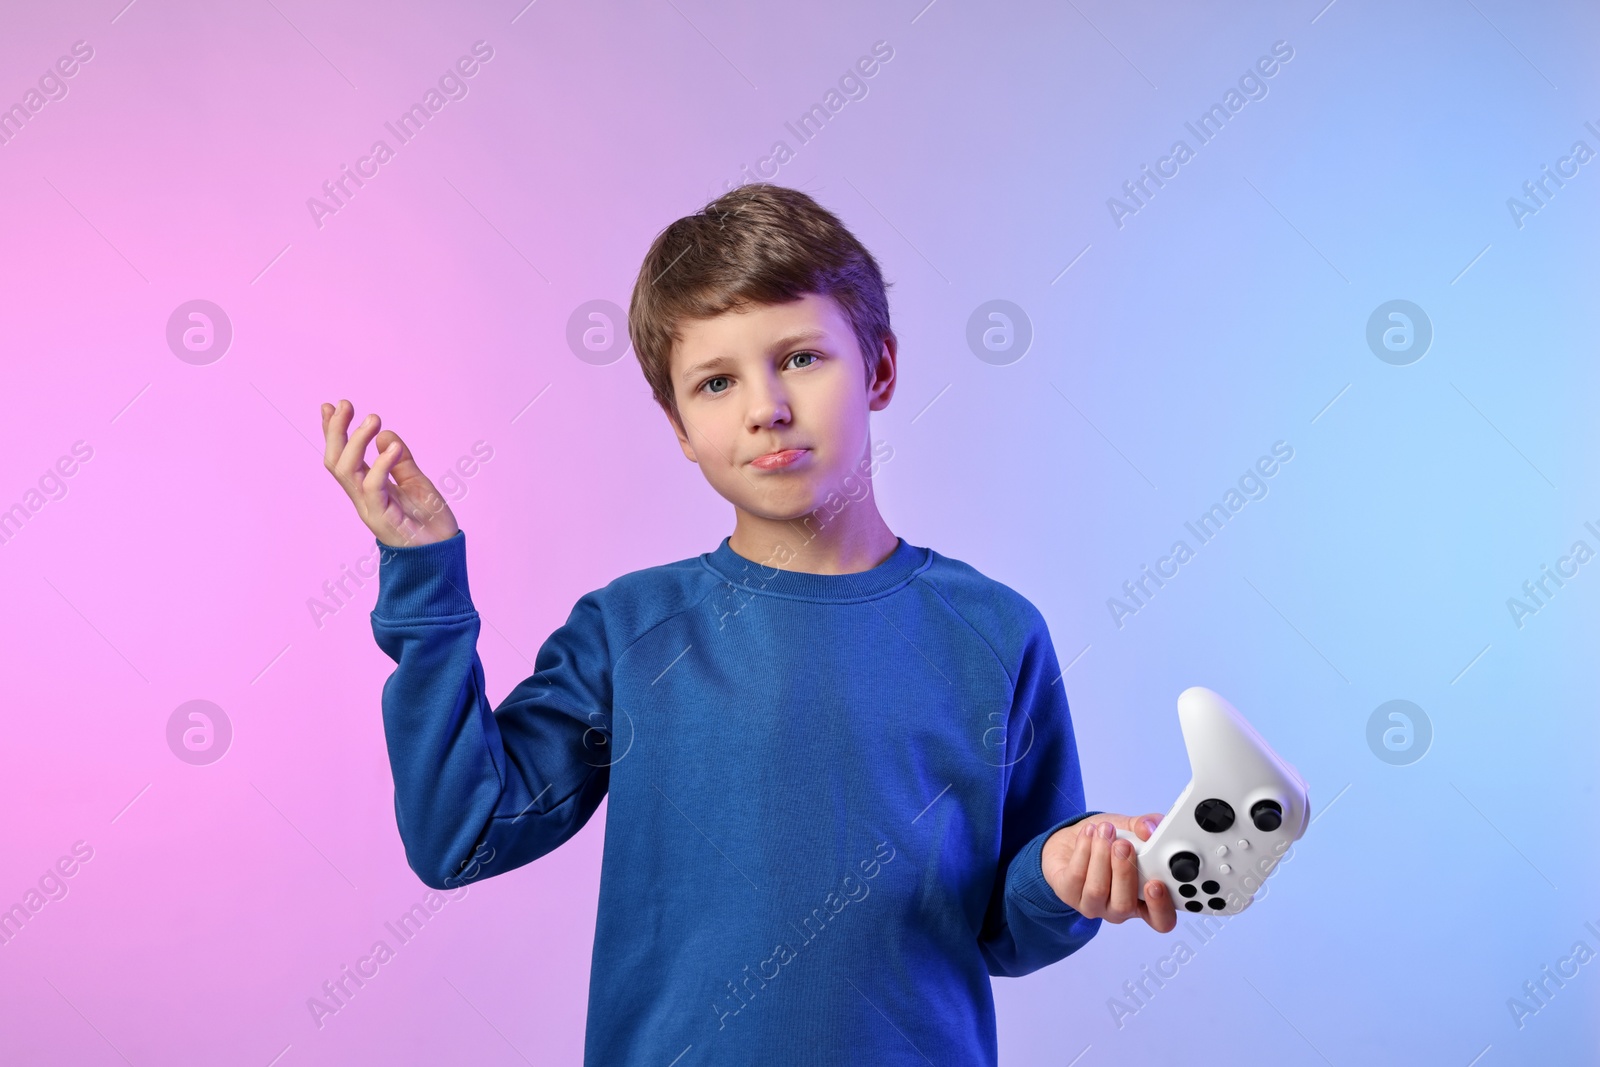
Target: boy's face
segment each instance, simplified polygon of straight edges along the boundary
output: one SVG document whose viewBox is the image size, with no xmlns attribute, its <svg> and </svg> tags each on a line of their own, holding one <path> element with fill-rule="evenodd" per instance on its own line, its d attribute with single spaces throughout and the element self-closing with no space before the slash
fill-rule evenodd
<svg viewBox="0 0 1600 1067">
<path fill-rule="evenodd" d="M 874 371 L 869 378 L 850 319 L 832 297 L 807 294 L 787 304 L 763 305 L 684 323 L 671 357 L 673 384 L 682 426 L 673 426 L 686 457 L 697 463 L 714 489 L 738 510 L 769 522 L 798 519 L 823 506 L 831 492 L 846 494 L 845 479 L 852 474 L 859 483 L 870 445 L 868 412 L 886 408 L 894 390 L 896 341 L 887 338 Z M 769 454 L 783 453 L 774 464 Z"/>
</svg>

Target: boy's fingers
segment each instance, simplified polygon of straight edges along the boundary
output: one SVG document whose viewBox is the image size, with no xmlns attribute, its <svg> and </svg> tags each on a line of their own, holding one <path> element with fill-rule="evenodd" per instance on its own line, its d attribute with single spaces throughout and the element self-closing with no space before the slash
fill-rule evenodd
<svg viewBox="0 0 1600 1067">
<path fill-rule="evenodd" d="M 1144 917 L 1153 928 L 1162 933 L 1170 932 L 1176 925 L 1176 906 L 1163 882 L 1158 879 L 1150 879 L 1145 886 Z"/>
<path fill-rule="evenodd" d="M 1090 849 L 1087 834 L 1089 824 L 1085 823 L 1073 828 L 1073 851 L 1065 868 L 1063 898 L 1075 907 L 1081 902 L 1082 890 L 1088 867 Z"/>
<path fill-rule="evenodd" d="M 325 465 L 327 469 L 336 473 L 336 466 L 345 445 L 345 429 L 349 418 L 343 414 L 344 403 L 342 399 L 337 405 L 333 405 L 331 410 L 327 410 L 328 405 L 324 405 Z"/>
<path fill-rule="evenodd" d="M 1112 877 L 1110 847 L 1101 828 L 1111 825 L 1108 823 L 1095 824 L 1095 832 L 1089 841 L 1089 857 L 1079 911 L 1089 917 L 1099 917 L 1104 915 L 1111 888 Z"/>
<path fill-rule="evenodd" d="M 381 450 L 363 479 L 362 486 L 365 493 L 370 496 L 377 494 L 382 488 L 391 469 L 405 450 L 396 437 Z"/>
<path fill-rule="evenodd" d="M 364 457 L 369 444 L 381 427 L 381 418 L 375 413 L 371 413 L 353 431 L 337 462 L 336 471 L 355 484 L 368 472 Z"/>
<path fill-rule="evenodd" d="M 399 436 L 390 430 L 384 430 L 375 438 L 375 443 L 380 450 L 385 450 L 392 444 L 399 443 L 399 451 L 391 467 L 395 482 L 402 485 L 422 473 L 408 447 Z"/>
<path fill-rule="evenodd" d="M 1109 912 L 1123 919 L 1137 913 L 1139 876 L 1132 843 L 1120 838 L 1111 844 L 1111 884 L 1108 905 Z"/>
<path fill-rule="evenodd" d="M 1164 816 L 1159 813 L 1149 813 L 1133 819 L 1132 832 L 1143 841 L 1148 841 Z"/>
</svg>

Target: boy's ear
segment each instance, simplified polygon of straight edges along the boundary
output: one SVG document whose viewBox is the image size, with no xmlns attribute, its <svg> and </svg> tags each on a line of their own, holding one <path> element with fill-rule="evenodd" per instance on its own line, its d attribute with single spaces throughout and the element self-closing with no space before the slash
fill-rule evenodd
<svg viewBox="0 0 1600 1067">
<path fill-rule="evenodd" d="M 886 335 L 881 347 L 878 359 L 868 377 L 867 385 L 869 404 L 869 409 L 874 411 L 886 408 L 892 399 L 897 379 L 896 369 L 897 349 L 897 337 L 891 332 Z"/>
</svg>

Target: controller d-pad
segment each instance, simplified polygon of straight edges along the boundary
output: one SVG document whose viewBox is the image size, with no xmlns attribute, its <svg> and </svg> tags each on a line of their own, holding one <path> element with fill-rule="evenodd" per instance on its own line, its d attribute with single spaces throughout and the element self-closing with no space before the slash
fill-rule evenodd
<svg viewBox="0 0 1600 1067">
<path fill-rule="evenodd" d="M 1197 891 L 1194 885 L 1187 883 L 1179 885 L 1179 894 L 1186 898 L 1194 897 Z"/>
<path fill-rule="evenodd" d="M 1218 882 L 1214 880 L 1207 880 L 1201 884 L 1201 889 L 1208 894 L 1217 894 L 1220 890 L 1220 886 Z"/>
<path fill-rule="evenodd" d="M 1212 897 L 1207 902 L 1208 906 L 1215 910 L 1220 910 L 1224 909 L 1226 905 L 1226 901 L 1219 897 Z"/>
<path fill-rule="evenodd" d="M 1192 912 L 1198 912 L 1203 910 L 1203 906 L 1198 900 L 1190 900 L 1185 903 L 1185 908 Z"/>
<path fill-rule="evenodd" d="M 1274 800 L 1262 800 L 1253 805 L 1250 812 L 1252 821 L 1256 828 L 1264 832 L 1270 832 L 1278 829 L 1282 822 L 1282 807 Z"/>
<path fill-rule="evenodd" d="M 1200 861 L 1198 856 L 1191 852 L 1184 851 L 1173 854 L 1169 860 L 1169 868 L 1174 877 L 1181 882 L 1190 882 L 1197 877 L 1200 866 Z"/>
<path fill-rule="evenodd" d="M 1202 801 L 1195 807 L 1195 819 L 1202 829 L 1212 833 L 1220 833 L 1229 829 L 1235 823 L 1235 814 L 1233 808 L 1225 801 L 1214 797 Z"/>
</svg>

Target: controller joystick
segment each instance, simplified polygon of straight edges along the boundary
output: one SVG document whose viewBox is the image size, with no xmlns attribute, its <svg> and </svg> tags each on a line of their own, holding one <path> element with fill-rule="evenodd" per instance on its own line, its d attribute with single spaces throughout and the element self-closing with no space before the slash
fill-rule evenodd
<svg viewBox="0 0 1600 1067">
<path fill-rule="evenodd" d="M 1232 705 L 1214 691 L 1196 685 L 1181 693 L 1177 702 L 1181 729 L 1191 765 L 1191 781 L 1146 842 L 1126 830 L 1116 832 L 1133 843 L 1140 876 L 1140 899 L 1148 879 L 1159 878 L 1180 908 L 1194 913 L 1235 914 L 1244 910 L 1287 849 L 1303 835 L 1310 821 L 1308 787 L 1293 766 L 1280 758 Z"/>
</svg>

